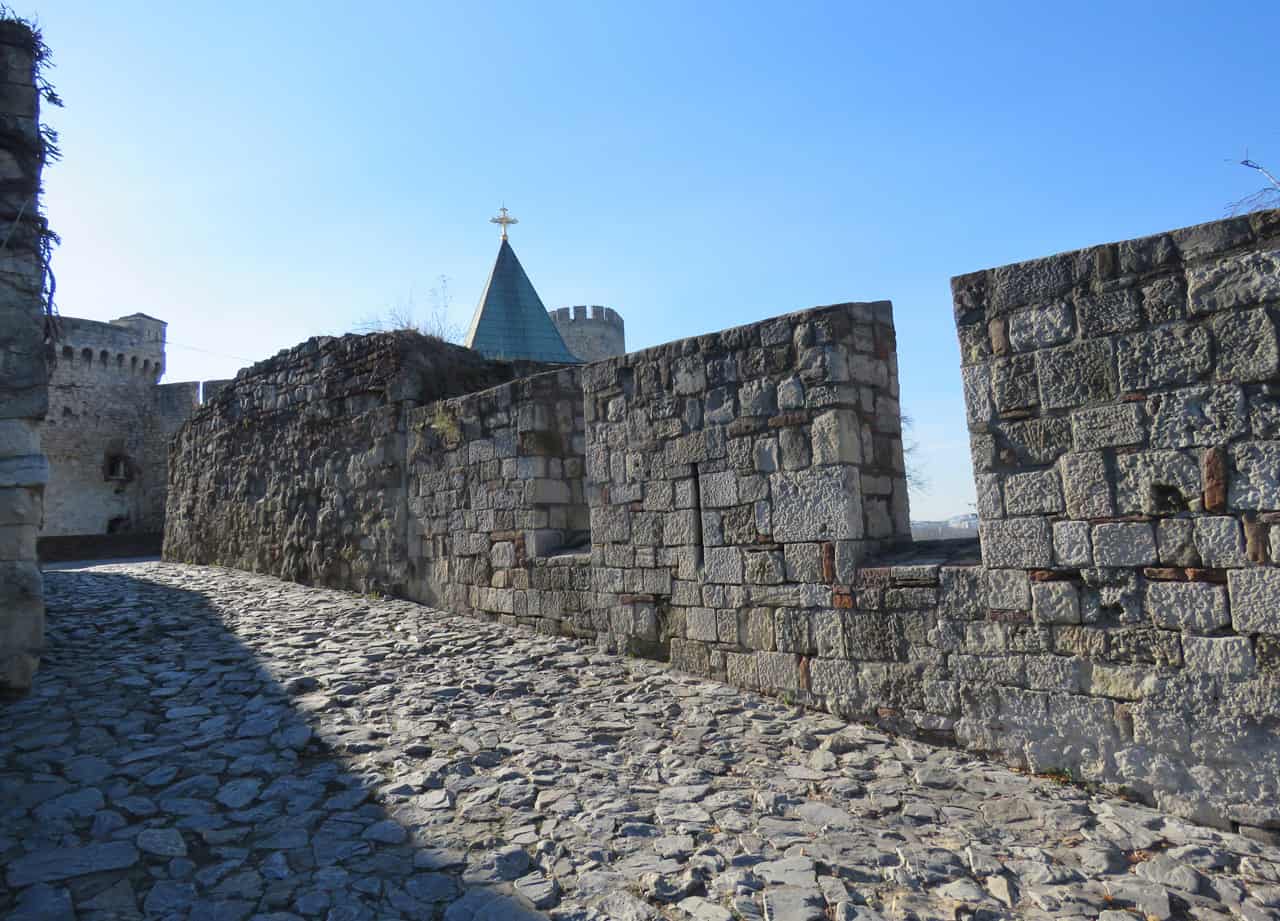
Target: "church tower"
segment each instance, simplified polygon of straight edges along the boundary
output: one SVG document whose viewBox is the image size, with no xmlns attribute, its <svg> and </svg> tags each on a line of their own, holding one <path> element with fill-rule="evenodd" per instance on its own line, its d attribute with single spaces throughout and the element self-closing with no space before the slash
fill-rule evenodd
<svg viewBox="0 0 1280 921">
<path fill-rule="evenodd" d="M 508 226 L 519 222 L 503 207 L 491 221 L 501 226 L 501 241 L 496 261 L 473 317 L 464 344 L 492 360 L 524 360 L 578 365 L 581 361 L 570 352 L 515 254 L 508 240 Z"/>
</svg>

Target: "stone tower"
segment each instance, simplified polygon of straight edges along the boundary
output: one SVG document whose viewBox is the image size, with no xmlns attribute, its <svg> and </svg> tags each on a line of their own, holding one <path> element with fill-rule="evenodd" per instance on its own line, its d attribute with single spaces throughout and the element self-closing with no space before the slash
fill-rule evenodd
<svg viewBox="0 0 1280 921">
<path fill-rule="evenodd" d="M 578 358 L 586 363 L 626 353 L 624 319 L 613 309 L 597 305 L 588 306 L 578 305 L 551 310 L 551 319 L 570 351 Z"/>
</svg>

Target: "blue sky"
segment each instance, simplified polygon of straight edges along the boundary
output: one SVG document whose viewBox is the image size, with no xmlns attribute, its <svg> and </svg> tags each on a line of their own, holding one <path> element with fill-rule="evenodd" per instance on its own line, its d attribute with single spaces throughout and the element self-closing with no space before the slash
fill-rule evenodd
<svg viewBox="0 0 1280 921">
<path fill-rule="evenodd" d="M 449 276 L 455 324 L 465 327 L 496 253 L 497 230 L 486 221 L 504 201 L 520 220 L 511 240 L 547 306 L 604 303 L 623 312 L 632 349 L 820 304 L 889 298 L 895 305 L 903 396 L 930 489 L 912 496 L 913 518 L 965 513 L 973 499 L 948 280 L 953 274 L 1222 217 L 1224 206 L 1260 185 L 1232 156 L 1280 163 L 1279 4 L 996 4 L 506 3 L 109 3 L 60 0 L 16 8 L 39 19 L 56 60 L 51 76 L 67 106 L 46 114 L 62 136 L 63 161 L 46 172 L 46 211 L 64 241 L 55 258 L 61 312 L 101 320 L 141 310 L 169 321 L 169 381 L 220 377 L 312 335 L 347 332 L 364 318 L 411 299 L 425 309 L 440 275 Z"/>
</svg>

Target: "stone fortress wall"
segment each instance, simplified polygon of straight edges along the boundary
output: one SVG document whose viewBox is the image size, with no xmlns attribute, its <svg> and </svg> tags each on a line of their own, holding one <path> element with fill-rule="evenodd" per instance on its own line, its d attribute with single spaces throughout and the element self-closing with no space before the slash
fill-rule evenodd
<svg viewBox="0 0 1280 921">
<path fill-rule="evenodd" d="M 386 348 L 381 337 L 355 338 L 321 364 L 288 352 L 270 368 L 288 388 L 263 397 L 261 375 L 245 372 L 178 433 L 171 465 L 166 557 L 246 568 L 358 591 L 381 591 L 598 643 L 804 704 L 998 756 L 1023 767 L 1113 785 L 1178 814 L 1218 825 L 1280 830 L 1280 692 L 1275 481 L 1273 410 L 1280 213 L 1273 212 L 956 278 L 956 311 L 982 516 L 982 562 L 955 545 L 910 545 L 894 335 L 888 303 L 834 305 L 448 397 L 402 381 L 393 364 L 359 357 Z M 352 374 L 364 374 L 358 411 L 384 420 L 379 443 L 365 422 L 332 409 Z M 228 488 L 244 476 L 314 484 L 310 493 L 282 503 L 278 491 Z M 297 559 L 337 548 L 343 566 L 298 565 Z M 591 538 L 580 544 L 584 511 Z"/>
<path fill-rule="evenodd" d="M 549 311 L 549 315 L 569 350 L 585 363 L 625 354 L 625 325 L 622 316 L 611 308 L 595 305 L 590 306 L 578 305 L 571 307 L 564 307 Z"/>
<path fill-rule="evenodd" d="M 997 692 L 997 719 L 984 724 L 966 713 L 956 727 L 965 742 L 1093 779 L 1117 782 L 1203 819 L 1280 826 L 1280 527 L 1280 212 L 1270 211 L 962 276 L 953 281 L 986 574 L 986 623 L 965 626 L 982 643 L 969 667 Z"/>
<path fill-rule="evenodd" d="M 4 245 L 0 250 L 0 693 L 23 690 L 30 685 L 44 641 L 43 583 L 36 559 L 37 530 L 43 514 L 43 495 L 49 467 L 42 450 L 40 424 L 48 404 L 44 298 L 45 270 L 40 239 L 46 230 L 39 198 L 45 147 L 40 127 L 36 73 L 39 44 L 29 27 L 6 18 L 0 21 L 0 226 L 4 227 Z"/>
</svg>

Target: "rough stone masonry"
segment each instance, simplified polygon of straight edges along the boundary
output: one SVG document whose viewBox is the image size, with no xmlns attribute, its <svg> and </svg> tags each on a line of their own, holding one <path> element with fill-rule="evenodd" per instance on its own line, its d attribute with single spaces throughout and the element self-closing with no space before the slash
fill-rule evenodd
<svg viewBox="0 0 1280 921">
<path fill-rule="evenodd" d="M 1280 525 L 1280 409 L 1275 309 L 1280 301 L 1280 213 L 1268 212 L 956 278 L 956 312 L 982 519 L 982 563 L 953 550 L 910 549 L 893 324 L 889 303 L 832 305 L 573 368 L 521 378 L 508 371 L 496 388 L 440 394 L 395 370 L 413 361 L 373 361 L 388 345 L 378 337 L 320 341 L 243 374 L 180 432 L 172 451 L 167 558 L 237 566 L 330 586 L 391 594 L 669 661 L 682 669 L 846 716 L 997 755 L 1018 766 L 1115 786 L 1182 816 L 1266 835 L 1280 830 Z"/>
<path fill-rule="evenodd" d="M 29 687 L 43 646 L 44 612 L 41 575 L 36 560 L 36 540 L 42 517 L 43 489 L 48 477 L 48 464 L 41 449 L 40 426 L 48 405 L 44 301 L 45 271 L 41 241 L 46 229 L 39 202 L 40 178 L 47 148 L 39 123 L 39 93 L 35 84 L 40 42 L 26 25 L 0 18 L 0 222 L 4 242 L 0 249 L 0 694 Z"/>
</svg>

